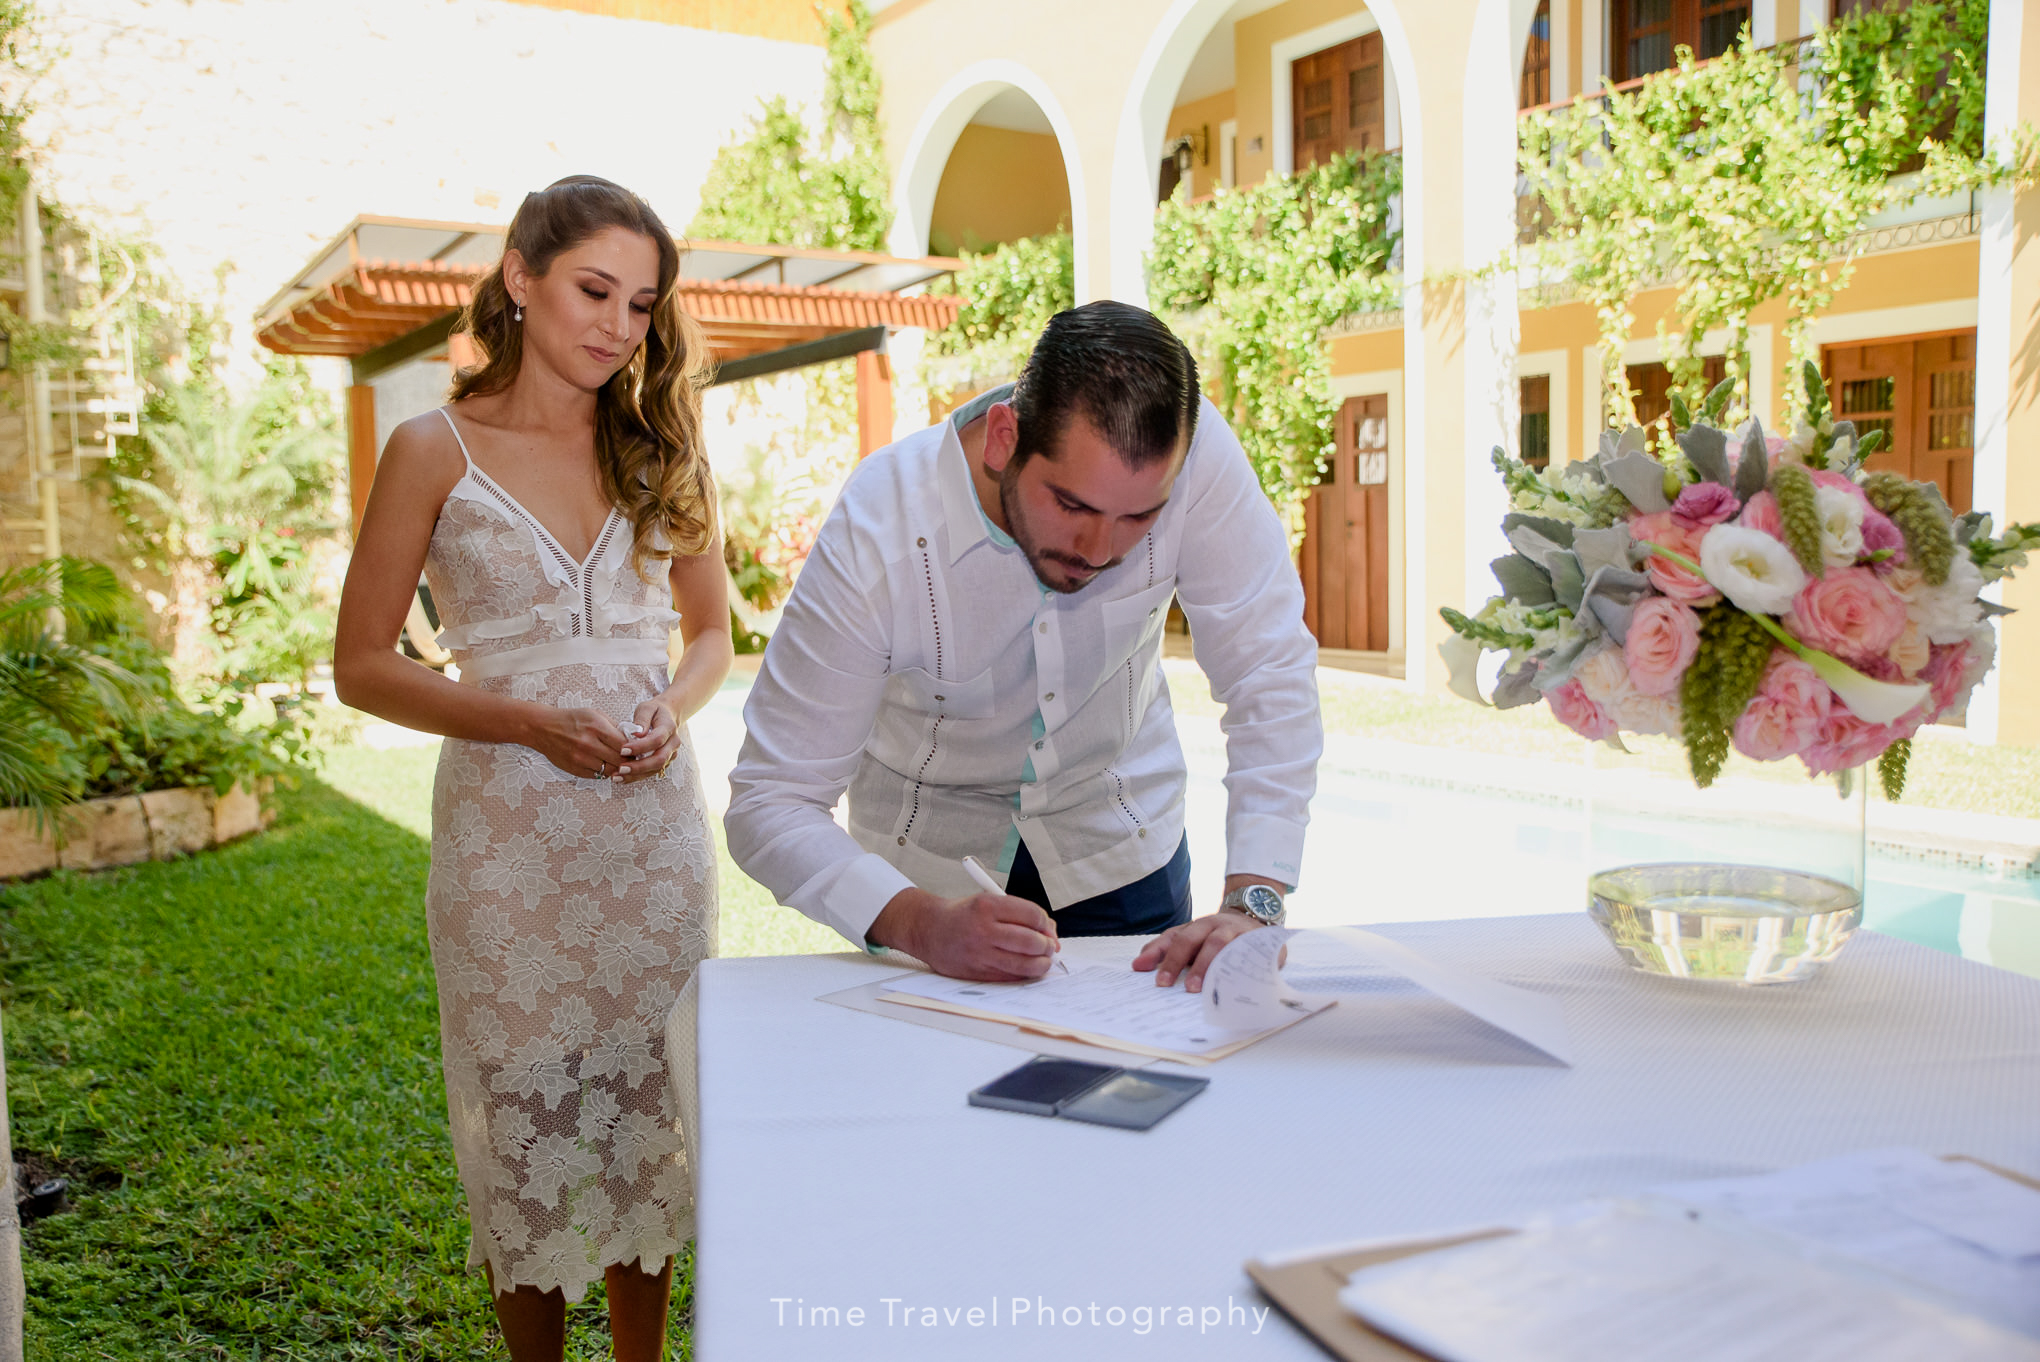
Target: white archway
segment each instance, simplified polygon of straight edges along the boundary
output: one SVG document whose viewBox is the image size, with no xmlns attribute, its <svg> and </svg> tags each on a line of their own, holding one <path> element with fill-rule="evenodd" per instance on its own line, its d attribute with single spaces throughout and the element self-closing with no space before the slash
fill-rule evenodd
<svg viewBox="0 0 2040 1362">
<path fill-rule="evenodd" d="M 1406 647 L 1421 643 L 1426 613 L 1426 378 L 1421 283 L 1426 268 L 1424 194 L 1425 131 L 1414 49 L 1397 0 L 1371 0 L 1363 9 L 1381 35 L 1397 102 L 1403 158 L 1402 239 L 1404 287 L 1402 397 L 1403 486 L 1399 537 L 1391 556 L 1399 559 L 1402 587 L 1398 620 Z M 1109 296 L 1146 306 L 1145 262 L 1152 244 L 1156 194 L 1152 174 L 1176 94 L 1199 47 L 1233 7 L 1233 0 L 1175 0 L 1154 30 L 1140 58 L 1121 111 L 1111 170 Z M 1422 687 L 1422 663 L 1407 668 L 1412 686 Z"/>
<path fill-rule="evenodd" d="M 931 219 L 943 173 L 963 129 L 989 99 L 1008 88 L 1018 89 L 1038 106 L 1050 124 L 1060 148 L 1070 198 L 1076 298 L 1089 299 L 1090 269 L 1087 235 L 1088 207 L 1084 179 L 1073 125 L 1045 81 L 1023 64 L 1007 59 L 989 59 L 969 65 L 946 82 L 924 108 L 907 145 L 895 187 L 895 218 L 888 245 L 894 254 L 913 258 L 927 254 Z"/>
</svg>

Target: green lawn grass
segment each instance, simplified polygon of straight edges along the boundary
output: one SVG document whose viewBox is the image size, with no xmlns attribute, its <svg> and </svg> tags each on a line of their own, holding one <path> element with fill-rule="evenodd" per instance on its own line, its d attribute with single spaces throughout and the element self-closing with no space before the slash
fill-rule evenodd
<svg viewBox="0 0 2040 1362">
<path fill-rule="evenodd" d="M 0 889 L 0 944 L 10 1100 L 15 1148 L 70 1173 L 76 1208 L 25 1228 L 29 1358 L 44 1362 L 96 1359 L 439 1359 L 502 1356 L 481 1279 L 463 1271 L 468 1228 L 446 1128 L 434 985 L 422 912 L 433 748 L 333 752 L 322 779 L 281 797 L 282 815 L 268 834 L 187 860 L 92 874 L 66 874 Z M 723 954 L 843 949 L 835 935 L 777 906 L 723 860 Z M 608 1356 L 600 1286 L 572 1314 L 571 1358 Z M 673 1356 L 687 1356 L 685 1263 L 672 1326 Z"/>
</svg>

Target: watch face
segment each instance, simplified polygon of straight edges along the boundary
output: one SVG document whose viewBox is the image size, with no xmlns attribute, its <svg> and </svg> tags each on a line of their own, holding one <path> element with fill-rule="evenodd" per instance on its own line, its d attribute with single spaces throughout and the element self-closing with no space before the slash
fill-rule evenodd
<svg viewBox="0 0 2040 1362">
<path fill-rule="evenodd" d="M 1272 921 L 1281 915 L 1283 907 L 1282 898 L 1267 886 L 1256 885 L 1248 888 L 1245 895 L 1245 907 L 1250 914 L 1265 921 Z"/>
</svg>

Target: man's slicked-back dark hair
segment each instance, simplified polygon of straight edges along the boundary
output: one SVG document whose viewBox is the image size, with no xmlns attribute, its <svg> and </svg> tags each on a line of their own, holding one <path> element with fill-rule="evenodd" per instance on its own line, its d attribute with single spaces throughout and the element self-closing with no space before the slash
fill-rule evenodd
<svg viewBox="0 0 2040 1362">
<path fill-rule="evenodd" d="M 1200 394 L 1196 362 L 1179 338 L 1151 312 L 1119 301 L 1099 301 L 1060 312 L 1049 321 L 1018 378 L 1011 401 L 1019 424 L 1015 467 L 1037 452 L 1054 457 L 1071 416 L 1081 413 L 1130 467 L 1137 468 L 1171 458 L 1194 437 Z"/>
</svg>

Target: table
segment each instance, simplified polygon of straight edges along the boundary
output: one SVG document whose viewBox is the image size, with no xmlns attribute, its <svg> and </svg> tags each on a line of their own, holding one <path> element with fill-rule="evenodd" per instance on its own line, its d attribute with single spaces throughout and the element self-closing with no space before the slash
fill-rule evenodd
<svg viewBox="0 0 2040 1362">
<path fill-rule="evenodd" d="M 699 1145 L 695 1353 L 703 1359 L 898 1358 L 1322 1358 L 1315 1345 L 1266 1307 L 1240 1268 L 1251 1256 L 1504 1222 L 1586 1196 L 1627 1194 L 1663 1181 L 1755 1172 L 1858 1148 L 1898 1144 L 1973 1155 L 2030 1176 L 2040 1175 L 2040 982 L 1868 932 L 1824 972 L 1806 983 L 1752 990 L 1651 978 L 1627 970 L 1583 915 L 1375 926 L 1412 948 L 1564 999 L 1581 1058 L 1570 1070 L 1403 982 L 1304 945 L 1290 968 L 1300 987 L 1342 994 L 1340 1006 L 1205 1070 L 1212 1087 L 1152 1132 L 1134 1133 L 968 1107 L 965 1092 L 1022 1061 L 1021 1050 L 815 1001 L 898 968 L 858 955 L 708 960 L 676 1013 L 676 1033 L 695 1030 L 699 1061 L 674 1058 Z M 1126 960 L 1136 941 L 1069 942 L 1084 958 Z"/>
</svg>

